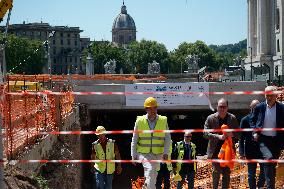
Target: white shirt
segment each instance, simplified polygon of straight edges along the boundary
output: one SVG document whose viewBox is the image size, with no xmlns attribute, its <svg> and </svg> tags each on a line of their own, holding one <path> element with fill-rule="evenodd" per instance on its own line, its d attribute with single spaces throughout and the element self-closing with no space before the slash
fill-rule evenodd
<svg viewBox="0 0 284 189">
<path fill-rule="evenodd" d="M 270 108 L 268 105 L 267 105 L 265 113 L 264 123 L 263 124 L 263 128 L 276 128 L 276 104 L 274 104 L 274 106 Z M 261 133 L 266 136 L 276 136 L 276 131 L 262 131 Z"/>
</svg>

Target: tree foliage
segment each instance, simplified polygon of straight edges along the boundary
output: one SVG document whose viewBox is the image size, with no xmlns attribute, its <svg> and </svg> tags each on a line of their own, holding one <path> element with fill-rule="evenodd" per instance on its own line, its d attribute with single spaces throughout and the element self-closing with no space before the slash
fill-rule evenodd
<svg viewBox="0 0 284 189">
<path fill-rule="evenodd" d="M 119 73 L 121 67 L 125 73 L 139 73 L 143 74 L 147 73 L 148 63 L 155 61 L 160 62 L 161 73 L 180 73 L 182 65 L 182 71 L 187 70 L 186 57 L 189 55 L 196 55 L 200 58 L 199 63 L 199 68 L 206 66 L 208 71 L 214 71 L 223 70 L 225 67 L 233 64 L 236 57 L 240 55 L 245 58 L 246 54 L 246 39 L 236 44 L 222 45 L 221 46 L 213 45 L 208 46 L 203 41 L 197 41 L 193 43 L 183 42 L 175 49 L 169 52 L 166 48 L 164 44 L 154 41 L 144 40 L 133 42 L 127 46 L 120 46 L 114 45 L 110 42 L 106 41 L 102 42 L 93 42 L 90 48 L 94 61 L 95 73 L 104 73 L 104 69 L 103 65 L 111 59 L 115 59 L 117 63 L 116 73 Z M 85 57 L 88 55 L 84 52 Z"/>
<path fill-rule="evenodd" d="M 6 56 L 7 72 L 16 73 L 23 74 L 21 73 L 30 74 L 41 74 L 44 66 L 47 62 L 46 54 L 45 50 L 41 41 L 27 39 L 25 38 L 20 38 L 13 35 L 9 35 L 6 43 L 5 54 Z M 1 34 L 1 41 L 3 41 L 3 37 Z"/>
<path fill-rule="evenodd" d="M 104 73 L 104 64 L 105 64 L 110 60 L 111 60 L 115 59 L 116 61 L 117 69 L 116 67 L 116 71 L 118 74 L 121 67 L 123 70 L 127 70 L 128 69 L 126 65 L 125 64 L 125 54 L 124 50 L 120 47 L 115 46 L 111 43 L 107 41 L 101 41 L 99 42 L 95 42 L 90 46 L 92 57 L 93 55 L 94 63 L 94 73 Z"/>
</svg>

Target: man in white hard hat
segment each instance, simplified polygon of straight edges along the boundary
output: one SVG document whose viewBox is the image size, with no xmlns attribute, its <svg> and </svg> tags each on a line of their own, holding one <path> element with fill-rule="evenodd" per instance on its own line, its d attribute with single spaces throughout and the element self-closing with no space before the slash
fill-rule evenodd
<svg viewBox="0 0 284 189">
<path fill-rule="evenodd" d="M 98 126 L 96 130 L 96 135 L 98 136 L 98 140 L 93 143 L 92 144 L 92 159 L 95 160 L 121 160 L 121 158 L 118 147 L 115 142 L 114 140 L 110 139 L 107 138 L 104 133 L 107 130 L 102 126 Z M 113 175 L 116 170 L 116 174 L 121 174 L 122 170 L 120 162 L 119 164 L 118 162 L 116 167 L 114 162 L 98 162 L 100 163 L 95 163 L 95 167 L 94 165 L 95 170 L 96 188 L 99 189 L 112 189 L 112 185 Z"/>
<path fill-rule="evenodd" d="M 157 132 L 151 133 L 145 133 L 141 132 L 139 133 L 135 132 L 133 134 L 131 146 L 131 155 L 133 160 L 144 160 L 142 163 L 144 168 L 144 172 L 145 182 L 144 188 L 151 189 L 155 189 L 156 187 L 157 170 L 159 163 L 148 162 L 147 160 L 168 160 L 168 155 L 171 143 L 171 138 L 170 133 Z M 145 110 L 147 114 L 142 116 L 138 116 L 135 123 L 134 131 L 164 130 L 168 130 L 167 117 L 163 116 L 157 114 L 157 108 L 158 106 L 157 101 L 154 97 L 150 97 L 145 100 L 144 105 Z"/>
</svg>

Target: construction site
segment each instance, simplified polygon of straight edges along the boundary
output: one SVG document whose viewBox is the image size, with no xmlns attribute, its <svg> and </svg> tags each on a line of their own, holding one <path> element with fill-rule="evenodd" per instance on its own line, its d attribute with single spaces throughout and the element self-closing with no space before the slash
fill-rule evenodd
<svg viewBox="0 0 284 189">
<path fill-rule="evenodd" d="M 265 96 L 252 93 L 245 95 L 237 95 L 237 91 L 243 91 L 245 85 L 247 91 L 263 91 L 266 84 L 262 82 L 232 82 L 228 83 L 212 82 L 191 82 L 192 78 L 179 79 L 164 75 L 153 77 L 142 78 L 136 75 L 129 76 L 99 75 L 93 77 L 74 75 L 62 76 L 36 75 L 8 75 L 6 84 L 1 86 L 1 106 L 3 122 L 3 134 L 5 181 L 5 188 L 83 188 L 94 188 L 94 169 L 91 160 L 91 144 L 98 139 L 94 133 L 83 133 L 90 131 L 94 131 L 98 125 L 102 125 L 109 131 L 133 131 L 136 116 L 146 114 L 139 99 L 134 100 L 130 98 L 134 96 L 145 99 L 143 92 L 148 92 L 147 96 L 164 96 L 158 111 L 159 114 L 167 116 L 170 130 L 178 130 L 191 129 L 202 130 L 206 117 L 215 111 L 217 100 L 223 96 L 229 100 L 229 112 L 234 113 L 239 120 L 249 112 L 248 107 L 249 102 L 253 99 L 263 100 Z M 211 162 L 207 161 L 206 154 L 207 141 L 203 137 L 203 132 L 193 132 L 193 141 L 196 145 L 197 151 L 197 172 L 195 178 L 195 188 L 212 188 Z M 130 162 L 122 164 L 122 175 L 114 175 L 113 188 L 131 188 L 135 189 L 142 188 L 144 181 L 142 164 L 134 167 Z M 248 188 L 246 163 L 236 163 L 231 175 L 230 188 Z M 122 160 L 131 160 L 130 149 L 132 134 L 109 134 L 108 137 L 115 140 L 120 150 Z M 190 105 L 185 98 L 202 98 L 202 96 L 191 93 L 184 93 L 175 87 L 189 84 L 192 91 L 205 93 L 204 101 L 199 104 Z M 284 168 L 282 163 L 277 165 L 276 188 L 282 188 L 284 184 Z M 171 133 L 173 142 L 181 141 L 184 133 Z M 138 95 L 129 88 L 134 88 L 142 86 L 143 90 Z M 146 88 L 154 85 L 159 91 L 154 92 Z M 171 187 L 176 189 L 176 183 L 171 179 Z M 184 98 L 181 104 L 173 98 Z M 283 94 L 279 94 L 278 100 L 283 101 Z M 165 106 L 171 99 L 173 104 Z M 167 90 L 160 91 L 167 86 Z M 284 158 L 283 152 L 280 159 Z M 280 91 L 284 89 L 279 87 Z"/>
</svg>

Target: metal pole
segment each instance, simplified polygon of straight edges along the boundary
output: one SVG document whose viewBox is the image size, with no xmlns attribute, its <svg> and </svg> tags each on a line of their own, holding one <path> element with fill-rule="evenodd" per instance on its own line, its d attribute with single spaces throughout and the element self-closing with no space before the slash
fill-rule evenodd
<svg viewBox="0 0 284 189">
<path fill-rule="evenodd" d="M 253 76 L 252 73 L 253 75 L 252 64 L 252 47 L 248 47 L 250 48 L 251 62 L 251 67 L 250 65 L 251 69 L 251 82 L 253 80 Z"/>
</svg>

